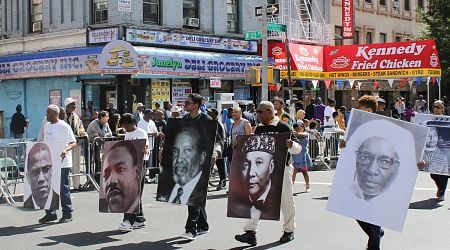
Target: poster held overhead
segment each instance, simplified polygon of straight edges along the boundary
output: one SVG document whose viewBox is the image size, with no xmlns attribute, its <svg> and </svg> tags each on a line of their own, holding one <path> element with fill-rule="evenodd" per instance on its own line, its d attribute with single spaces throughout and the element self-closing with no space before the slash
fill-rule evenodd
<svg viewBox="0 0 450 250">
<path fill-rule="evenodd" d="M 340 155 L 332 188 L 327 205 L 327 210 L 339 214 L 383 227 L 398 231 L 402 231 L 408 208 L 418 171 L 417 164 L 421 160 L 428 132 L 428 128 L 414 124 L 371 113 L 353 109 L 350 116 L 346 137 L 346 145 Z"/>
<path fill-rule="evenodd" d="M 288 148 L 286 142 L 290 135 L 286 133 L 274 134 L 242 135 L 237 137 L 237 145 L 234 149 L 230 177 L 230 183 L 227 214 L 227 217 L 246 218 L 269 220 L 279 220 L 280 216 L 280 205 L 284 171 Z"/>
</svg>

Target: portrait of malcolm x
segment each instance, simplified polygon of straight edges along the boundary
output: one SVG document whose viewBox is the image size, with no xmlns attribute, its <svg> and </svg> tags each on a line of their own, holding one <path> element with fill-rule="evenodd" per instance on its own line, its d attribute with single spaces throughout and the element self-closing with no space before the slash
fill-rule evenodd
<svg viewBox="0 0 450 250">
<path fill-rule="evenodd" d="M 382 137 L 372 136 L 363 141 L 356 152 L 356 179 L 364 200 L 368 200 L 386 191 L 394 179 L 396 178 L 400 164 L 400 160 L 397 152 L 391 143 Z"/>
</svg>

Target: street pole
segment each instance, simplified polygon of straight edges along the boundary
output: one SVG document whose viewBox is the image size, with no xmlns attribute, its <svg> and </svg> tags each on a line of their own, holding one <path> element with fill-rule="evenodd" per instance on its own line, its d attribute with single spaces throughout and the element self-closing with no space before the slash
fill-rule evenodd
<svg viewBox="0 0 450 250">
<path fill-rule="evenodd" d="M 268 96 L 268 79 L 267 75 L 268 69 L 268 40 L 267 35 L 268 37 L 267 24 L 267 1 L 263 0 L 262 11 L 262 44 L 262 55 L 261 76 L 261 82 L 262 80 L 261 89 L 261 101 L 268 101 L 269 97 Z"/>
<path fill-rule="evenodd" d="M 287 30 L 287 26 L 286 28 L 285 35 L 285 41 L 286 55 L 287 63 L 288 83 L 289 91 L 290 109 L 290 113 L 291 117 L 295 117 L 296 116 L 295 111 L 295 104 L 293 101 L 293 90 L 291 78 L 291 70 L 290 55 L 289 42 Z"/>
</svg>

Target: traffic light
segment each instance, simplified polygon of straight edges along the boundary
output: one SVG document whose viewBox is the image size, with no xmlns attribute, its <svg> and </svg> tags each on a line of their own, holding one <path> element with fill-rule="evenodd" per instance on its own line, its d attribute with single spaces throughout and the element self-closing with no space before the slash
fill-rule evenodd
<svg viewBox="0 0 450 250">
<path fill-rule="evenodd" d="M 261 68 L 259 67 L 253 67 L 245 70 L 245 83 L 248 84 L 257 84 L 262 82 L 261 79 Z M 267 75 L 268 83 L 280 83 L 280 78 L 281 74 L 280 69 L 276 69 L 272 67 L 268 67 L 267 70 Z"/>
</svg>

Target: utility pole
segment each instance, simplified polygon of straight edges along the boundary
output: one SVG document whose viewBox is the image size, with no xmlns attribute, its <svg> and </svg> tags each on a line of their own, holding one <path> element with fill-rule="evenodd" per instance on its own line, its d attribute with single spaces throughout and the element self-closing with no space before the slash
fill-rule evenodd
<svg viewBox="0 0 450 250">
<path fill-rule="evenodd" d="M 286 27 L 285 36 L 285 47 L 286 51 L 287 67 L 288 79 L 289 95 L 290 105 L 289 109 L 291 117 L 295 117 L 296 116 L 295 111 L 295 104 L 293 101 L 293 91 L 291 75 L 290 51 L 289 46 L 289 41 L 288 36 L 287 29 Z"/>
<path fill-rule="evenodd" d="M 268 92 L 268 40 L 267 19 L 267 0 L 263 0 L 262 11 L 262 44 L 262 55 L 261 76 L 261 82 L 262 80 L 261 89 L 261 101 L 269 101 Z"/>
</svg>

